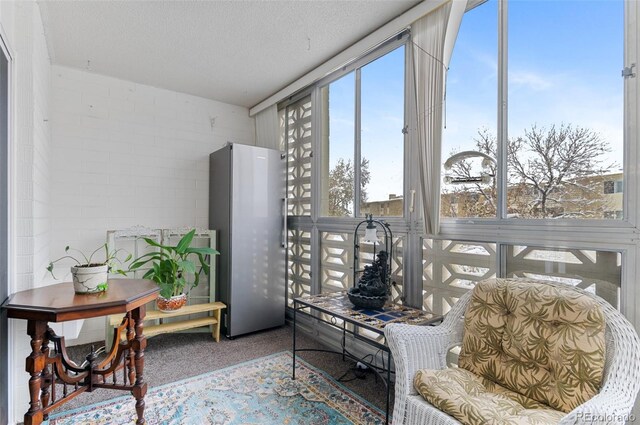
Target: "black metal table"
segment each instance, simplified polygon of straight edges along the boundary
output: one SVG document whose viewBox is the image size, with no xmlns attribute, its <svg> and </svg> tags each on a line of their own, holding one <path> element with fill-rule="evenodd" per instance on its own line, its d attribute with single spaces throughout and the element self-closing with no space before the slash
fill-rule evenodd
<svg viewBox="0 0 640 425">
<path fill-rule="evenodd" d="M 381 309 L 365 309 L 356 307 L 349 301 L 346 291 L 294 298 L 293 303 L 293 358 L 292 379 L 295 379 L 295 372 L 296 352 L 309 351 L 318 351 L 342 355 L 344 361 L 347 357 L 368 366 L 382 380 L 387 392 L 386 397 L 386 408 L 385 423 L 389 423 L 390 392 L 391 386 L 391 354 L 384 338 L 384 327 L 390 323 L 403 323 L 417 325 L 430 325 L 441 321 L 442 317 L 417 309 L 397 304 L 386 305 Z M 315 319 L 342 330 L 341 351 L 320 349 L 296 348 L 296 318 L 299 311 L 305 309 L 310 310 L 304 313 L 311 316 Z M 383 368 L 354 355 L 346 349 L 346 334 L 352 335 L 357 339 L 381 351 Z M 363 335 L 363 330 L 373 332 L 369 336 Z M 385 366 L 384 352 L 387 358 Z M 323 317 L 322 313 L 329 317 Z"/>
</svg>

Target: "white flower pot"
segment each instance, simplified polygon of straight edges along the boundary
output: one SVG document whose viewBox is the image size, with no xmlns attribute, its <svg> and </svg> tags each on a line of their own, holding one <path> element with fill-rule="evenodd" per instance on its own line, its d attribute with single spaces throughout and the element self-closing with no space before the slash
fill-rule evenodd
<svg viewBox="0 0 640 425">
<path fill-rule="evenodd" d="M 75 266 L 70 268 L 73 277 L 74 289 L 76 293 L 81 294 L 102 292 L 108 280 L 108 265 L 97 265 L 99 266 L 81 267 Z"/>
</svg>

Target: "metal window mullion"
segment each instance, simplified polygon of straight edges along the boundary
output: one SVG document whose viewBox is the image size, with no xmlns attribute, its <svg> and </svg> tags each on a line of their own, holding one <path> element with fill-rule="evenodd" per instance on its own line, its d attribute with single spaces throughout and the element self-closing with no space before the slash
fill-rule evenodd
<svg viewBox="0 0 640 425">
<path fill-rule="evenodd" d="M 321 103 L 320 89 L 317 85 L 311 92 L 311 144 L 312 148 L 311 169 L 311 188 L 310 192 L 311 204 L 311 218 L 314 225 L 320 215 L 321 211 L 321 170 L 322 149 L 320 145 L 322 139 L 320 134 L 322 129 L 322 114 L 329 112 L 323 111 Z"/>
<path fill-rule="evenodd" d="M 507 0 L 499 0 L 498 5 L 498 70 L 497 77 L 498 83 L 497 92 L 497 158 L 498 162 L 497 173 L 497 198 L 498 202 L 497 215 L 498 220 L 507 218 L 507 183 L 508 167 L 507 163 L 508 127 L 508 43 L 507 39 L 508 35 L 508 5 Z"/>
<path fill-rule="evenodd" d="M 354 217 L 360 217 L 360 211 L 361 179 L 361 70 L 359 67 L 355 72 L 355 94 L 354 117 L 354 197 Z"/>
<path fill-rule="evenodd" d="M 631 177 L 636 175 L 638 152 L 638 137 L 636 129 L 640 117 L 637 100 L 639 88 L 638 76 L 623 78 L 623 203 L 623 219 L 636 227 L 640 221 L 638 213 L 638 180 Z M 638 63 L 638 57 L 640 53 L 638 31 L 638 17 L 640 17 L 640 10 L 637 2 L 624 2 L 624 34 L 623 67 L 629 67 Z"/>
</svg>

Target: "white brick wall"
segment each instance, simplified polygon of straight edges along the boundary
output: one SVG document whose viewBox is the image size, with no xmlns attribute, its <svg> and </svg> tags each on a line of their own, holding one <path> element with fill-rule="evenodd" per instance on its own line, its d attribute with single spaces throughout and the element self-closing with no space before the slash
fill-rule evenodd
<svg viewBox="0 0 640 425">
<path fill-rule="evenodd" d="M 51 166 L 51 252 L 54 257 L 62 256 L 66 244 L 88 251 L 105 242 L 106 230 L 124 228 L 138 224 L 159 228 L 190 226 L 208 227 L 208 155 L 229 141 L 254 145 L 254 122 L 245 108 L 59 66 L 52 66 L 51 127 L 52 131 Z M 76 344 L 104 339 L 104 319 L 86 320 Z M 68 278 L 68 263 L 60 265 L 57 277 Z"/>
<path fill-rule="evenodd" d="M 49 111 L 50 65 L 42 23 L 38 7 L 34 1 L 2 2 L 0 6 L 0 21 L 5 39 L 13 56 L 11 87 L 13 91 L 12 106 L 12 124 L 13 128 L 11 140 L 13 186 L 11 192 L 13 220 L 11 228 L 15 259 L 14 272 L 10 280 L 10 292 L 33 288 L 44 283 L 42 269 L 49 256 L 50 207 L 49 198 L 49 174 L 50 142 L 49 125 L 46 120 Z M 9 422 L 20 421 L 28 406 L 28 376 L 24 370 L 24 359 L 30 351 L 28 338 L 26 334 L 26 322 L 21 320 L 10 320 L 10 362 L 11 408 L 9 412 Z"/>
<path fill-rule="evenodd" d="M 14 292 L 50 283 L 52 279 L 45 273 L 45 266 L 52 256 L 62 255 L 63 247 L 69 243 L 83 250 L 95 247 L 104 241 L 106 230 L 140 224 L 158 227 L 191 226 L 208 227 L 208 154 L 229 141 L 254 144 L 254 123 L 244 108 L 62 67 L 51 67 L 39 10 L 33 1 L 18 2 L 0 2 L 0 21 L 8 44 L 14 55 L 14 101 L 13 170 L 14 238 L 15 270 L 10 289 Z M 28 376 L 24 370 L 24 358 L 30 353 L 25 321 L 11 320 L 10 365 L 12 372 L 10 422 L 20 421 L 28 406 Z M 100 340 L 104 336 L 103 320 L 86 321 L 79 342 Z"/>
</svg>

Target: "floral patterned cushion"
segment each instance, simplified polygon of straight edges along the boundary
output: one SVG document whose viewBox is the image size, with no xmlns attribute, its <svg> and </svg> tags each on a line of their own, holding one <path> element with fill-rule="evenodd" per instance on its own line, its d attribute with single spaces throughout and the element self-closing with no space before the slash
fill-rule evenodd
<svg viewBox="0 0 640 425">
<path fill-rule="evenodd" d="M 605 359 L 605 321 L 604 316 L 596 300 L 569 287 L 530 279 L 490 279 L 477 284 L 465 314 L 463 343 L 459 359 L 459 366 L 507 389 L 561 411 L 568 412 L 597 394 L 601 384 Z"/>
<path fill-rule="evenodd" d="M 508 390 L 492 382 L 461 368 L 451 368 L 442 370 L 419 370 L 414 379 L 414 385 L 417 390 L 429 403 L 457 419 L 464 424 L 471 425 L 483 425 L 488 424 L 503 425 L 538 425 L 557 424 L 565 414 L 519 394 Z"/>
</svg>

